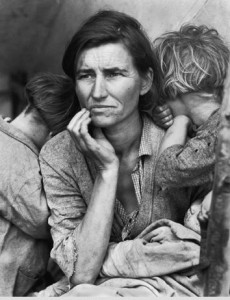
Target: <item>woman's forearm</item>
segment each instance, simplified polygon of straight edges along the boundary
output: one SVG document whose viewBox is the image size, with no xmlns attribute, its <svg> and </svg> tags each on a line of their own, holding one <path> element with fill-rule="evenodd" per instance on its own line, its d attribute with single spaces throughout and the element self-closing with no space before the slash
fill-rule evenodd
<svg viewBox="0 0 230 300">
<path fill-rule="evenodd" d="M 83 220 L 75 237 L 78 251 L 78 256 L 76 261 L 73 275 L 71 278 L 72 285 L 76 285 L 82 283 L 93 283 L 99 274 L 108 245 L 110 237 L 112 222 L 113 222 L 114 208 L 118 175 L 118 166 L 115 166 L 108 170 L 104 170 L 99 173 L 96 178 L 90 202 Z"/>
</svg>

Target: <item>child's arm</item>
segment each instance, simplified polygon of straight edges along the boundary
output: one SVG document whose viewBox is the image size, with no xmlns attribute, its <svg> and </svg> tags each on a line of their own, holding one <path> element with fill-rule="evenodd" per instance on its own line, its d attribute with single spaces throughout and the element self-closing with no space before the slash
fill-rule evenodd
<svg viewBox="0 0 230 300">
<path fill-rule="evenodd" d="M 159 152 L 159 155 L 166 149 L 171 146 L 176 145 L 180 145 L 184 146 L 187 140 L 187 137 L 188 129 L 191 123 L 191 120 L 186 116 L 184 115 L 180 115 L 175 117 L 173 123 L 166 132 L 162 141 Z"/>
<path fill-rule="evenodd" d="M 216 145 L 219 128 L 219 114 L 217 113 L 208 121 L 204 128 L 199 130 L 196 135 L 196 136 L 190 139 L 183 145 L 183 142 L 176 142 L 173 136 L 168 140 L 164 139 L 160 149 L 161 154 L 159 156 L 156 168 L 156 182 L 161 186 L 168 186 L 178 188 L 178 187 L 197 186 L 209 183 L 213 180 L 213 176 L 215 161 L 215 145 Z M 179 123 L 177 128 L 178 128 L 179 135 L 183 136 L 184 128 Z"/>
</svg>

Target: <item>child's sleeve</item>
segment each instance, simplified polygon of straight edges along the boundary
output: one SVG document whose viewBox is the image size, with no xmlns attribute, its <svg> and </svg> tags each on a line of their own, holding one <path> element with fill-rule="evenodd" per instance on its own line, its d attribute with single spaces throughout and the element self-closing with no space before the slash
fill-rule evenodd
<svg viewBox="0 0 230 300">
<path fill-rule="evenodd" d="M 158 160 L 156 170 L 156 182 L 160 185 L 175 187 L 196 186 L 210 182 L 213 178 L 215 162 L 215 148 L 217 140 L 219 124 L 219 116 L 218 114 L 205 129 L 198 131 L 196 136 L 188 141 L 184 146 L 180 145 L 174 145 L 164 150 L 161 154 Z"/>
</svg>

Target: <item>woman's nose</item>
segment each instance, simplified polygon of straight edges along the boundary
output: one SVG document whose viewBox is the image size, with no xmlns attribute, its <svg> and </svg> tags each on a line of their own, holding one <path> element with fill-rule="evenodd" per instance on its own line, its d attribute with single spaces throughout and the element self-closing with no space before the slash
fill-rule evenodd
<svg viewBox="0 0 230 300">
<path fill-rule="evenodd" d="M 99 78 L 98 76 L 95 80 L 92 91 L 92 96 L 93 98 L 98 100 L 103 99 L 107 96 L 107 92 L 105 79 L 101 76 Z"/>
</svg>

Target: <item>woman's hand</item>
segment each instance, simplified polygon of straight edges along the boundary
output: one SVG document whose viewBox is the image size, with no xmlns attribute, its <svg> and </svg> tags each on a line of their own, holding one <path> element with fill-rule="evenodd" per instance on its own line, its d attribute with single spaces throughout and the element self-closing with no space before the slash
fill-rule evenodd
<svg viewBox="0 0 230 300">
<path fill-rule="evenodd" d="M 172 231 L 170 227 L 166 226 L 163 226 L 159 227 L 150 232 L 143 237 L 146 241 L 152 243 L 150 242 L 155 242 L 162 243 L 166 241 L 171 241 L 176 240 L 176 238 Z"/>
<path fill-rule="evenodd" d="M 167 104 L 164 104 L 166 105 L 158 106 L 153 110 L 152 117 L 155 123 L 159 126 L 165 129 L 166 129 L 172 125 L 173 123 L 173 116 L 172 112 L 170 108 Z"/>
<path fill-rule="evenodd" d="M 95 128 L 93 131 L 93 137 L 89 134 L 88 129 L 88 125 L 90 124 L 91 120 L 89 111 L 83 108 L 81 111 L 76 114 L 70 122 L 67 128 L 71 135 L 73 139 L 78 150 L 85 154 L 93 159 L 97 167 L 101 170 L 105 170 L 110 169 L 113 167 L 118 167 L 119 161 L 116 155 L 113 147 L 107 139 L 100 128 Z"/>
</svg>

